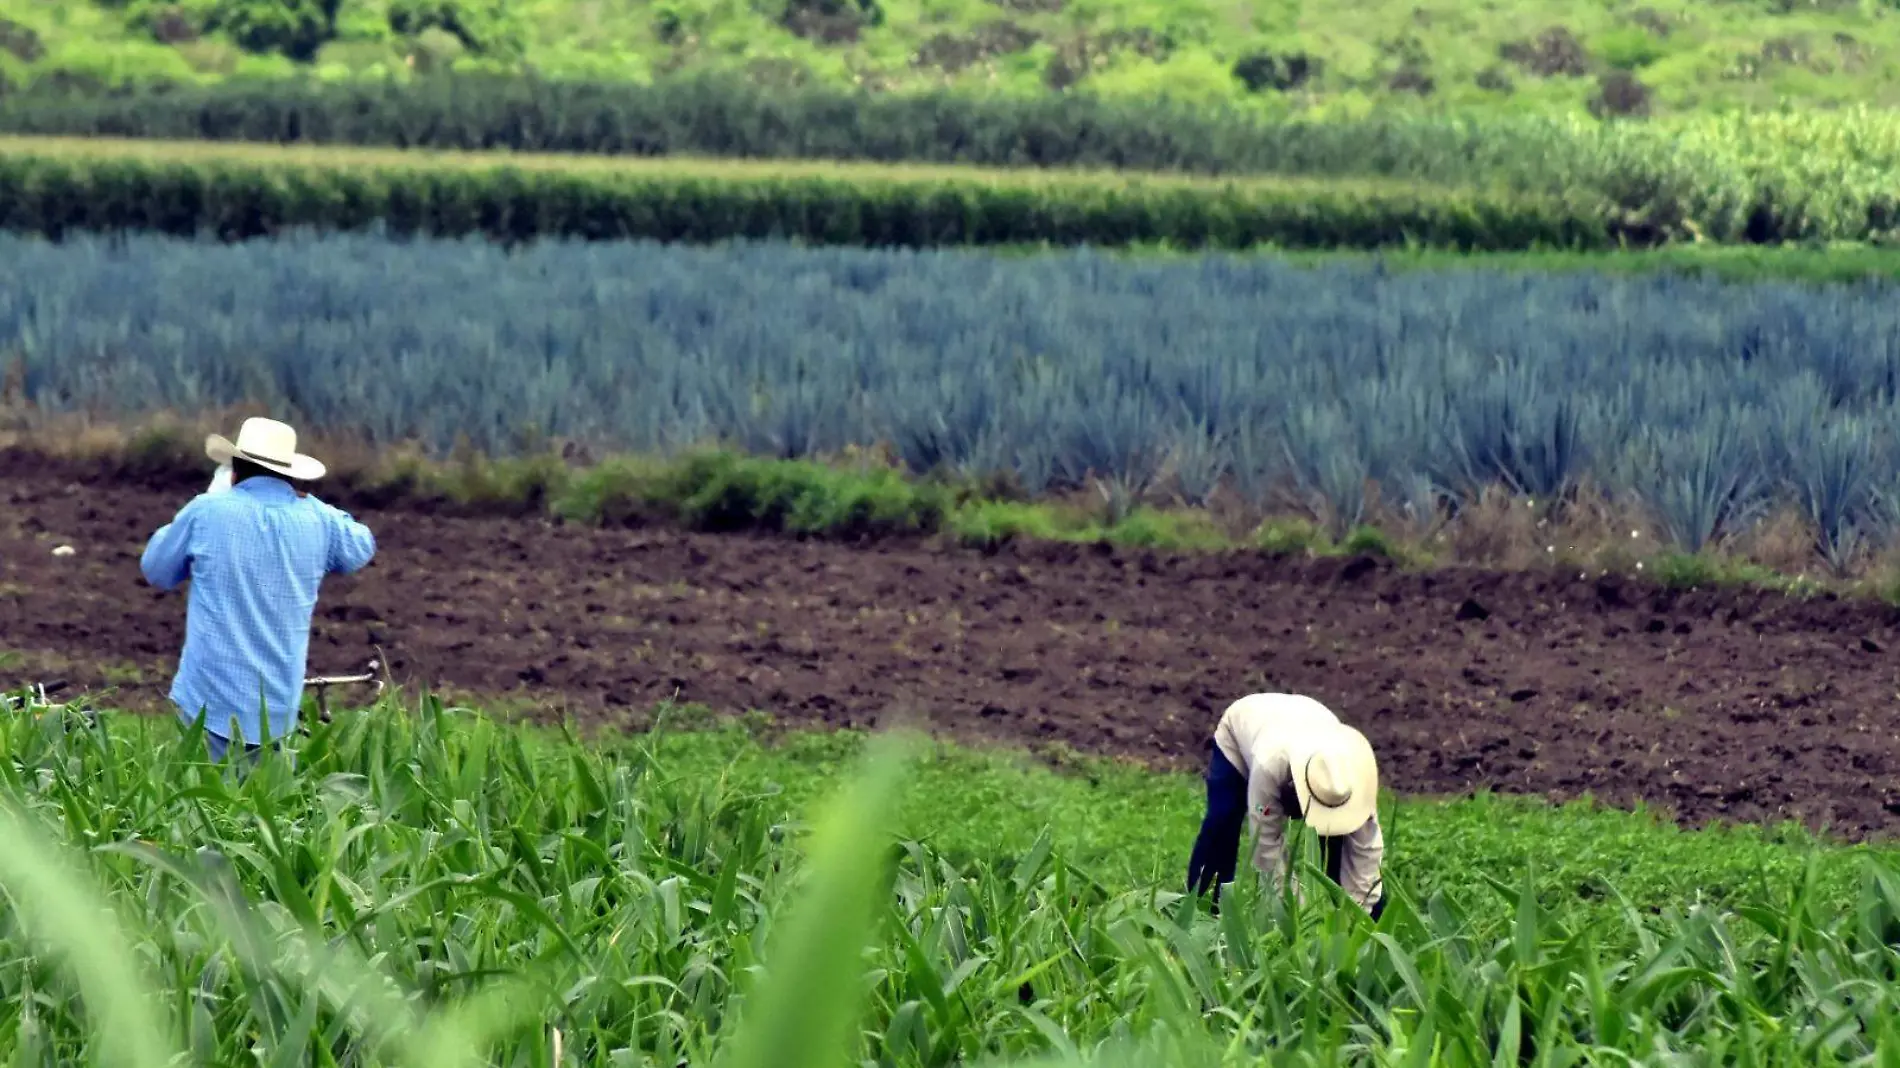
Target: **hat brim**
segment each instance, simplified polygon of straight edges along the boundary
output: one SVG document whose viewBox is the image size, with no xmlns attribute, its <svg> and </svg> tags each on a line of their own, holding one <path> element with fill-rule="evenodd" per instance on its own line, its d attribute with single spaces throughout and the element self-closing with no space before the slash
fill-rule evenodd
<svg viewBox="0 0 1900 1068">
<path fill-rule="evenodd" d="M 213 434 L 206 438 L 205 449 L 208 458 L 221 465 L 240 459 L 291 479 L 302 481 L 320 479 L 328 469 L 321 461 L 303 454 L 294 454 L 287 460 L 262 457 L 240 451 L 234 443 L 221 435 Z"/>
<path fill-rule="evenodd" d="M 1311 738 L 1293 754 L 1292 768 L 1295 790 L 1302 809 L 1302 820 L 1318 835 L 1328 837 L 1342 836 L 1360 829 L 1377 813 L 1378 774 L 1376 760 L 1368 740 L 1355 729 L 1340 725 L 1326 732 L 1330 737 Z M 1342 805 L 1329 806 L 1318 803 L 1311 795 L 1303 770 L 1310 757 L 1329 742 L 1337 755 L 1345 757 L 1350 795 Z"/>
</svg>

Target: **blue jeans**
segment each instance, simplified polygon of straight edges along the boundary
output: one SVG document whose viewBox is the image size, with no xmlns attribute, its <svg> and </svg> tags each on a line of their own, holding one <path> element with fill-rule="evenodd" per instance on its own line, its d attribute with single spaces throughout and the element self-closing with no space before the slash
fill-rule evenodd
<svg viewBox="0 0 1900 1068">
<path fill-rule="evenodd" d="M 1188 873 L 1188 893 L 1196 895 L 1205 893 L 1211 888 L 1218 902 L 1220 885 L 1232 881 L 1237 867 L 1239 847 L 1247 812 L 1247 779 L 1225 756 L 1218 746 L 1210 744 L 1211 756 L 1205 778 L 1207 794 L 1205 815 L 1190 857 Z"/>
</svg>

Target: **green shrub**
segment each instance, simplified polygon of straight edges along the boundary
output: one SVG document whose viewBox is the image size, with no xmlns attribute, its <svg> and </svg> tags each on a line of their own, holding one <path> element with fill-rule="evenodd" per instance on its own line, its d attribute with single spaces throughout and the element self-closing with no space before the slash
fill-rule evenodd
<svg viewBox="0 0 1900 1068">
<path fill-rule="evenodd" d="M 947 491 L 931 484 L 909 482 L 892 469 L 842 470 L 807 461 L 775 461 L 719 452 L 695 456 L 668 470 L 653 491 L 653 497 L 669 502 L 679 518 L 695 529 L 719 532 L 762 530 L 852 538 L 908 533 L 929 534 L 941 527 L 953 504 Z"/>
<path fill-rule="evenodd" d="M 1264 553 L 1270 556 L 1302 555 L 1326 547 L 1326 537 L 1317 525 L 1309 521 L 1283 518 L 1270 521 L 1262 525 L 1254 534 L 1254 544 Z"/>
<path fill-rule="evenodd" d="M 1351 530 L 1339 544 L 1339 550 L 1347 554 L 1377 556 L 1395 560 L 1401 559 L 1402 554 L 1388 535 L 1375 527 L 1360 525 Z"/>
<path fill-rule="evenodd" d="M 242 239 L 294 228 L 359 229 L 380 223 L 396 234 L 483 235 L 505 242 L 564 237 L 705 242 L 731 238 L 792 239 L 821 244 L 912 247 L 1038 243 L 1111 246 L 1165 242 L 1185 247 L 1370 248 L 1410 244 L 1476 250 L 1604 246 L 1611 239 L 1601 206 L 1387 183 L 1262 180 L 1220 182 L 1073 173 L 1064 174 L 674 161 L 628 163 L 550 158 L 439 157 L 359 152 L 289 153 L 252 146 L 166 146 L 14 141 L 0 144 L 0 229 L 57 236 L 74 231 L 145 231 Z"/>
<path fill-rule="evenodd" d="M 1655 62 L 1666 54 L 1666 49 L 1653 33 L 1641 27 L 1626 27 L 1606 33 L 1595 41 L 1593 51 L 1612 68 L 1632 71 Z"/>
<path fill-rule="evenodd" d="M 1228 547 L 1228 540 L 1212 522 L 1204 516 L 1191 513 L 1170 513 L 1147 508 L 1137 508 L 1103 534 L 1104 538 L 1117 544 L 1143 548 L 1187 548 L 1214 549 Z"/>
<path fill-rule="evenodd" d="M 336 18 L 341 0 L 201 0 L 193 4 L 179 5 L 186 21 L 195 22 L 201 33 L 222 33 L 244 50 L 258 54 L 279 54 L 300 62 L 307 62 L 314 58 L 320 48 L 335 35 Z"/>
<path fill-rule="evenodd" d="M 525 27 L 509 0 L 391 0 L 388 10 L 389 27 L 395 33 L 405 36 L 418 36 L 429 30 L 441 30 L 453 36 L 472 53 L 479 55 L 510 57 L 519 56 L 526 46 Z"/>
<path fill-rule="evenodd" d="M 45 55 L 45 47 L 39 36 L 32 28 L 5 18 L 0 18 L 0 52 L 9 55 L 23 63 L 34 63 Z"/>
<path fill-rule="evenodd" d="M 1324 63 L 1318 58 L 1304 53 L 1294 53 L 1283 56 L 1261 51 L 1247 53 L 1234 63 L 1232 74 L 1246 86 L 1248 92 L 1277 91 L 1288 91 L 1302 86 L 1322 72 Z"/>
</svg>

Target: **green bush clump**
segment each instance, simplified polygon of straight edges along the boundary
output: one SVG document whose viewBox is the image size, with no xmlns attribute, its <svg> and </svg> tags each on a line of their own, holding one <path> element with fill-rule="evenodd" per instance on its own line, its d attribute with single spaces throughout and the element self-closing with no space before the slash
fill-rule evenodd
<svg viewBox="0 0 1900 1068">
<path fill-rule="evenodd" d="M 163 44 L 179 45 L 217 34 L 249 54 L 281 56 L 304 65 L 316 60 L 326 45 L 342 42 L 379 42 L 394 38 L 408 39 L 422 52 L 430 34 L 441 34 L 470 54 L 507 60 L 518 59 L 526 47 L 526 30 L 521 9 L 511 0 L 387 0 L 373 5 L 354 0 L 107 0 L 107 6 L 118 8 L 125 25 Z M 162 95 L 182 87 L 161 83 L 145 87 Z M 65 90 L 55 90 L 55 96 L 69 96 Z"/>
<path fill-rule="evenodd" d="M 1112 246 L 1162 242 L 1188 247 L 1367 248 L 1420 245 L 1471 250 L 1602 247 L 1612 240 L 1601 205 L 1377 182 L 1216 181 L 1078 173 L 1056 174 L 777 164 L 738 165 L 685 160 L 646 162 L 564 158 L 423 156 L 391 152 L 288 152 L 255 146 L 33 141 L 0 142 L 0 229 L 56 236 L 78 231 L 143 231 L 238 240 L 299 228 L 354 230 L 380 225 L 392 233 L 448 236 L 478 234 L 509 243 L 556 237 L 706 242 L 733 238 L 788 239 L 816 244 L 906 247 L 1035 243 Z"/>
<path fill-rule="evenodd" d="M 216 0 L 207 6 L 200 24 L 203 32 L 221 32 L 245 50 L 258 53 L 278 53 L 300 62 L 308 62 L 334 34 L 339 0 Z"/>
<path fill-rule="evenodd" d="M 525 45 L 525 29 L 518 7 L 509 0 L 389 0 L 388 17 L 389 29 L 400 36 L 418 37 L 430 29 L 449 33 L 470 52 L 478 55 L 500 57 L 519 57 Z"/>
<path fill-rule="evenodd" d="M 847 538 L 936 533 L 956 504 L 948 490 L 938 485 L 909 481 L 890 468 L 842 469 L 805 460 L 773 460 L 716 452 L 692 454 L 668 468 L 628 471 L 611 462 L 577 477 L 563 506 L 567 514 L 628 514 L 629 504 L 652 510 L 701 531 L 726 532 L 759 530 Z"/>
</svg>

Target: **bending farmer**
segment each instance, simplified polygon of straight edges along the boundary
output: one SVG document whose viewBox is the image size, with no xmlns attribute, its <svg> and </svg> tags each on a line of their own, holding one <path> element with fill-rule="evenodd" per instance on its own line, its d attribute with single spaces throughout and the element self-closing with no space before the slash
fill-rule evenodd
<svg viewBox="0 0 1900 1068">
<path fill-rule="evenodd" d="M 1378 772 L 1371 746 L 1360 732 L 1342 724 L 1328 708 L 1309 697 L 1291 694 L 1261 693 L 1239 698 L 1224 711 L 1210 745 L 1206 812 L 1189 864 L 1188 893 L 1203 894 L 1211 887 L 1218 902 L 1219 886 L 1234 879 L 1244 818 L 1251 811 L 1256 835 L 1254 862 L 1271 890 L 1280 890 L 1285 866 L 1285 824 L 1288 819 L 1304 820 L 1321 838 L 1326 874 L 1376 919 L 1384 909 L 1381 869 L 1384 843 L 1376 812 Z"/>
<path fill-rule="evenodd" d="M 367 565 L 376 551 L 372 531 L 344 512 L 298 490 L 292 484 L 322 477 L 325 465 L 296 451 L 296 431 L 281 422 L 255 418 L 245 420 L 235 443 L 215 434 L 207 439 L 206 452 L 217 463 L 231 467 L 231 485 L 196 496 L 150 538 L 141 559 L 142 574 L 153 586 L 169 591 L 190 578 L 185 644 L 170 696 L 187 724 L 203 714 L 211 757 L 222 761 L 231 738 L 240 737 L 253 757 L 264 741 L 277 746 L 295 727 L 302 696 L 311 623 L 321 581 L 329 574 L 355 572 Z"/>
</svg>

